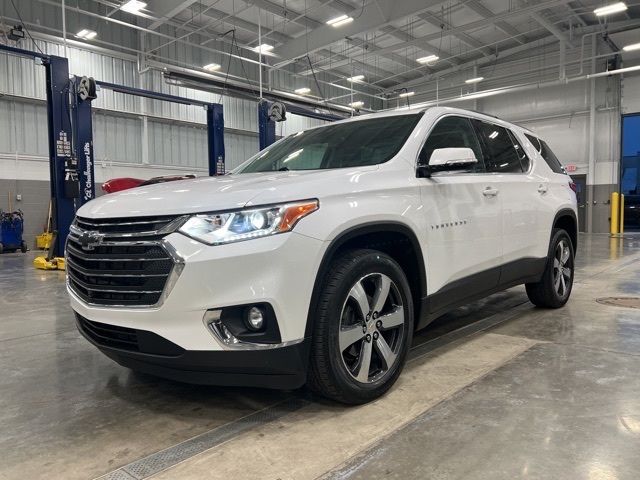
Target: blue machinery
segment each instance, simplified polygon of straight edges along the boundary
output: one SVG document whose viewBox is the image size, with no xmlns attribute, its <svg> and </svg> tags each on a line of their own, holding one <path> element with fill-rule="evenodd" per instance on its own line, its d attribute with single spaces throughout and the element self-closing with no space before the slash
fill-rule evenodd
<svg viewBox="0 0 640 480">
<path fill-rule="evenodd" d="M 46 90 L 51 197 L 53 202 L 53 217 L 54 229 L 57 233 L 53 256 L 62 256 L 66 239 L 77 208 L 95 197 L 94 154 L 92 128 L 91 101 L 95 96 L 80 95 L 85 79 L 69 76 L 68 58 L 40 53 L 0 44 L 0 50 L 10 54 L 32 58 L 46 68 Z M 121 93 L 176 103 L 201 106 L 206 109 L 208 136 L 208 157 L 209 175 L 224 175 L 225 169 L 223 105 L 99 81 L 95 81 L 96 86 Z M 261 151 L 276 141 L 275 123 L 279 120 L 273 113 L 274 102 L 263 100 L 258 103 L 259 145 Z M 287 103 L 286 110 L 297 115 L 329 121 L 338 120 L 342 117 Z"/>
<path fill-rule="evenodd" d="M 46 90 L 51 197 L 53 202 L 53 217 L 54 229 L 57 233 L 53 256 L 62 256 L 66 239 L 77 208 L 95 197 L 94 155 L 93 146 L 91 106 L 91 97 L 83 99 L 79 92 L 81 85 L 81 79 L 69 76 L 69 66 L 67 58 L 39 53 L 10 46 L 0 45 L 0 50 L 15 55 L 32 58 L 46 68 Z M 208 133 L 208 155 L 209 175 L 221 175 L 225 173 L 224 128 L 223 110 L 222 105 L 119 85 L 102 82 L 95 82 L 100 87 L 122 93 L 176 103 L 203 106 L 206 110 Z"/>
</svg>

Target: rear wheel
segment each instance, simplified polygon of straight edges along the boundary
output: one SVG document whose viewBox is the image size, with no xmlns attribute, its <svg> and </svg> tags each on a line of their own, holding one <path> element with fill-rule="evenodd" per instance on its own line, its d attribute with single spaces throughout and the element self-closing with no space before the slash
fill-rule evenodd
<svg viewBox="0 0 640 480">
<path fill-rule="evenodd" d="M 402 268 L 390 257 L 375 250 L 355 250 L 346 253 L 333 262 L 325 280 L 314 319 L 314 331 L 309 376 L 309 386 L 322 395 L 344 403 L 355 404 L 365 403 L 378 397 L 387 391 L 397 379 L 403 367 L 413 333 L 413 309 L 410 289 Z"/>
<path fill-rule="evenodd" d="M 561 229 L 554 229 L 550 246 L 546 267 L 540 282 L 534 283 L 526 284 L 526 288 L 527 294 L 531 302 L 540 307 L 553 308 L 558 308 L 563 306 L 568 300 L 572 289 L 574 274 L 574 248 L 571 239 L 565 230 Z"/>
</svg>

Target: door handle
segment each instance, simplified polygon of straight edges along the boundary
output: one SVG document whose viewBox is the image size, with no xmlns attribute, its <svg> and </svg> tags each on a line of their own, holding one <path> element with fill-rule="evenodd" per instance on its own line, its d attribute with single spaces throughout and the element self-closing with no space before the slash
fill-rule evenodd
<svg viewBox="0 0 640 480">
<path fill-rule="evenodd" d="M 543 184 L 540 184 L 537 190 L 540 194 L 543 194 L 547 192 L 548 190 L 548 189 L 547 185 Z"/>
<path fill-rule="evenodd" d="M 486 187 L 483 192 L 483 195 L 487 197 L 495 197 L 499 192 L 499 190 L 495 188 L 491 187 Z"/>
</svg>

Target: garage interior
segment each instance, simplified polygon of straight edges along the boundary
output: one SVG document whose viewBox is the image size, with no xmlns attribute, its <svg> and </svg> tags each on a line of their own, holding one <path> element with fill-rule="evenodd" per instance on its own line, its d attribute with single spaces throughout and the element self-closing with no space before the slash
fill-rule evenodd
<svg viewBox="0 0 640 480">
<path fill-rule="evenodd" d="M 0 478 L 121 479 L 229 478 L 242 479 L 366 479 L 399 478 L 470 479 L 555 478 L 600 480 L 638 479 L 640 468 L 640 134 L 640 3 L 591 0 L 398 0 L 0 0 L 0 210 L 22 212 L 24 241 L 29 251 L 0 253 L 0 452 Z M 304 388 L 292 391 L 189 385 L 133 372 L 113 363 L 80 336 L 69 303 L 63 271 L 34 269 L 34 258 L 48 254 L 35 240 L 103 191 L 101 184 L 116 178 L 148 179 L 167 175 L 215 175 L 229 171 L 282 136 L 351 116 L 398 108 L 425 108 L 438 105 L 476 110 L 524 126 L 546 140 L 576 183 L 580 231 L 572 299 L 560 311 L 534 308 L 522 287 L 513 288 L 450 312 L 416 334 L 403 375 L 387 395 L 367 405 L 350 407 L 319 398 Z M 70 148 L 77 160 L 78 198 L 64 198 L 65 178 L 50 165 L 56 145 Z M 286 120 L 273 122 L 273 105 L 287 105 Z M 64 235 L 59 233 L 50 248 L 64 250 Z M 71 80 L 56 91 L 49 76 Z M 70 104 L 60 100 L 71 92 L 85 97 Z M 57 208 L 50 212 L 51 194 L 57 194 Z"/>
</svg>

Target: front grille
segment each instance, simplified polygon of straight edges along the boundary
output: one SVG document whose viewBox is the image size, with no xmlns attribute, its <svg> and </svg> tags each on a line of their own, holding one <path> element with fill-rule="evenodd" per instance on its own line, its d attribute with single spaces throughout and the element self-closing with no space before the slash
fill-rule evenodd
<svg viewBox="0 0 640 480">
<path fill-rule="evenodd" d="M 170 341 L 152 332 L 107 324 L 88 320 L 80 315 L 76 314 L 77 325 L 81 332 L 98 346 L 134 352 L 167 356 L 178 356 L 184 353 L 184 349 Z"/>
<path fill-rule="evenodd" d="M 113 219 L 89 219 L 81 217 L 76 217 L 75 223 L 81 230 L 99 232 L 105 234 L 113 234 L 131 236 L 140 236 L 146 233 L 153 234 L 164 229 L 167 225 L 176 220 L 176 216 L 154 216 L 152 217 L 129 217 Z"/>
<path fill-rule="evenodd" d="M 77 218 L 70 231 L 66 247 L 68 280 L 70 287 L 81 299 L 90 304 L 109 306 L 152 306 L 158 303 L 168 278 L 174 266 L 174 261 L 161 242 L 162 237 L 175 230 L 177 217 L 143 217 L 135 219 L 126 218 L 102 220 L 91 220 Z"/>
</svg>

